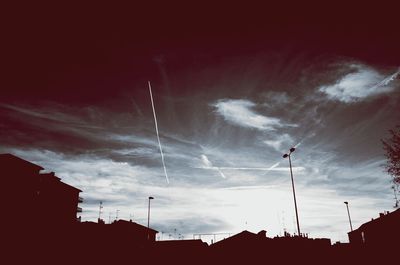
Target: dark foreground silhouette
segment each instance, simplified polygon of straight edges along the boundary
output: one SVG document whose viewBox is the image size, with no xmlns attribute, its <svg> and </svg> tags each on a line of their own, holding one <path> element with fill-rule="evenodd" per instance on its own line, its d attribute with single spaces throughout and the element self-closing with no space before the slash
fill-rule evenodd
<svg viewBox="0 0 400 265">
<path fill-rule="evenodd" d="M 2 226 L 1 243 L 3 264 L 165 264 L 291 264 L 295 263 L 306 264 L 381 264 L 385 262 L 398 263 L 400 220 L 400 210 L 382 213 L 379 217 L 364 224 L 349 234 L 350 243 L 337 243 L 332 245 L 330 239 L 314 239 L 303 236 L 292 236 L 286 233 L 283 237 L 270 238 L 264 230 L 256 234 L 245 231 L 210 245 L 198 240 L 183 240 L 155 241 L 157 231 L 131 221 L 119 220 L 109 224 L 100 219 L 96 222 L 81 222 L 76 216 L 81 210 L 78 206 L 82 200 L 79 196 L 80 190 L 65 183 L 53 173 L 39 173 L 44 168 L 9 154 L 0 154 L 0 162 L 3 186 L 2 194 L 3 209 Z"/>
</svg>

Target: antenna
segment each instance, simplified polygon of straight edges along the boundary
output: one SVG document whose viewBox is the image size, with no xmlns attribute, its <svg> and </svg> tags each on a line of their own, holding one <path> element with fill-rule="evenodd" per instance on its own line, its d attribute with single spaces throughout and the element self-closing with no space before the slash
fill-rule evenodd
<svg viewBox="0 0 400 265">
<path fill-rule="evenodd" d="M 286 212 L 282 211 L 282 222 L 284 234 L 285 235 L 287 231 L 285 221 L 285 213 Z"/>
<path fill-rule="evenodd" d="M 100 220 L 101 219 L 101 215 L 103 206 L 102 205 L 102 201 L 100 201 L 99 204 L 99 215 L 98 219 Z"/>
<path fill-rule="evenodd" d="M 161 155 L 162 164 L 163 166 L 166 179 L 167 184 L 169 184 L 169 180 L 165 164 L 163 151 L 162 148 L 159 135 L 157 120 L 154 103 L 152 95 L 151 86 L 150 81 L 148 81 L 149 90 L 151 101 L 153 113 L 155 125 L 155 128 L 158 141 L 160 151 Z"/>
<path fill-rule="evenodd" d="M 120 210 L 117 209 L 116 212 L 116 217 L 115 219 L 117 222 L 118 218 L 118 214 Z"/>
</svg>

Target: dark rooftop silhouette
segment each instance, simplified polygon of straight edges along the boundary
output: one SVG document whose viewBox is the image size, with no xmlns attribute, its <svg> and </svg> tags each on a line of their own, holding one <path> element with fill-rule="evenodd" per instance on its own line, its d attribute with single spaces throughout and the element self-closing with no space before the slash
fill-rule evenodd
<svg viewBox="0 0 400 265">
<path fill-rule="evenodd" d="M 400 223 L 400 208 L 390 213 L 386 211 L 387 212 L 380 213 L 378 218 L 374 219 L 363 224 L 358 228 L 348 233 L 350 243 L 355 245 L 364 246 L 370 246 L 383 248 L 384 247 L 388 248 L 392 247 L 394 243 L 400 238 L 400 230 L 398 227 Z"/>
</svg>

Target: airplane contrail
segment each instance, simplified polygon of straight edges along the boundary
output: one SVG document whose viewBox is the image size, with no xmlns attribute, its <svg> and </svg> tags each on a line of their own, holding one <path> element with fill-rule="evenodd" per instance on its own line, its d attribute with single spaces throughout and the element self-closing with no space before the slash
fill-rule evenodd
<svg viewBox="0 0 400 265">
<path fill-rule="evenodd" d="M 206 155 L 202 154 L 204 155 L 201 155 L 202 162 L 206 166 L 201 168 L 214 169 L 219 173 L 221 177 L 225 179 L 226 177 L 222 171 L 218 167 L 214 167 L 213 165 Z"/>
<path fill-rule="evenodd" d="M 221 170 L 240 170 L 259 171 L 285 171 L 289 169 L 286 167 L 276 167 L 272 168 L 254 167 L 218 167 L 214 166 L 212 167 L 195 167 L 193 168 L 204 169 L 209 169 L 216 170 L 221 173 Z M 292 167 L 293 170 L 304 170 L 304 167 Z"/>
<path fill-rule="evenodd" d="M 271 170 L 277 167 L 280 163 L 281 162 L 278 162 L 276 163 L 267 169 Z"/>
<path fill-rule="evenodd" d="M 158 141 L 160 151 L 161 155 L 162 164 L 164 169 L 165 176 L 166 178 L 167 184 L 169 184 L 169 180 L 165 164 L 163 151 L 162 148 L 159 135 L 157 120 L 156 115 L 153 98 L 152 96 L 151 85 L 149 80 L 148 83 L 149 89 L 151 101 L 153 113 L 155 125 L 155 128 Z"/>
<path fill-rule="evenodd" d="M 217 170 L 222 178 L 226 179 L 226 177 L 224 173 L 218 168 L 217 169 Z"/>
<path fill-rule="evenodd" d="M 400 69 L 399 67 L 398 71 L 387 77 L 380 82 L 374 86 L 372 87 L 374 88 L 378 88 L 382 86 L 386 86 L 396 78 L 397 78 L 397 77 L 400 73 Z"/>
<path fill-rule="evenodd" d="M 251 170 L 258 171 L 284 171 L 289 169 L 285 167 L 279 167 L 277 166 L 281 163 L 279 162 L 278 162 L 269 167 L 222 167 L 214 166 L 212 162 L 210 161 L 206 155 L 202 154 L 201 157 L 201 161 L 202 159 L 203 166 L 195 167 L 193 168 L 204 169 L 215 170 L 220 174 L 222 178 L 226 178 L 225 174 L 221 171 L 224 170 L 248 170 L 253 171 Z M 304 168 L 302 167 L 293 167 L 293 170 L 304 170 Z"/>
<path fill-rule="evenodd" d="M 210 169 L 229 170 L 251 170 L 268 171 L 283 171 L 289 169 L 285 167 L 200 167 L 199 168 L 206 169 Z M 292 167 L 293 170 L 302 170 L 305 168 L 301 167 Z"/>
</svg>

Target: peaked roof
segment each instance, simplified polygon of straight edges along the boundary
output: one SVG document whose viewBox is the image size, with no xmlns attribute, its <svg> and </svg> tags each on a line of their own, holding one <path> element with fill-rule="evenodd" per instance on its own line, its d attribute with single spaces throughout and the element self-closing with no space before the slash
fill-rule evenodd
<svg viewBox="0 0 400 265">
<path fill-rule="evenodd" d="M 113 225 L 123 225 L 127 226 L 128 225 L 137 229 L 145 230 L 149 230 L 153 232 L 158 233 L 158 231 L 139 224 L 135 222 L 131 221 L 128 221 L 120 219 L 110 224 Z"/>
<path fill-rule="evenodd" d="M 210 246 L 217 246 L 221 245 L 228 244 L 235 242 L 239 243 L 240 242 L 248 242 L 254 240 L 266 239 L 266 237 L 261 235 L 250 232 L 246 230 L 244 230 L 244 231 L 214 243 Z"/>
<path fill-rule="evenodd" d="M 39 171 L 44 169 L 44 168 L 40 166 L 23 159 L 8 153 L 4 154 L 0 154 L 0 163 L 4 163 L 9 166 L 29 168 L 33 170 L 35 170 Z"/>
</svg>

